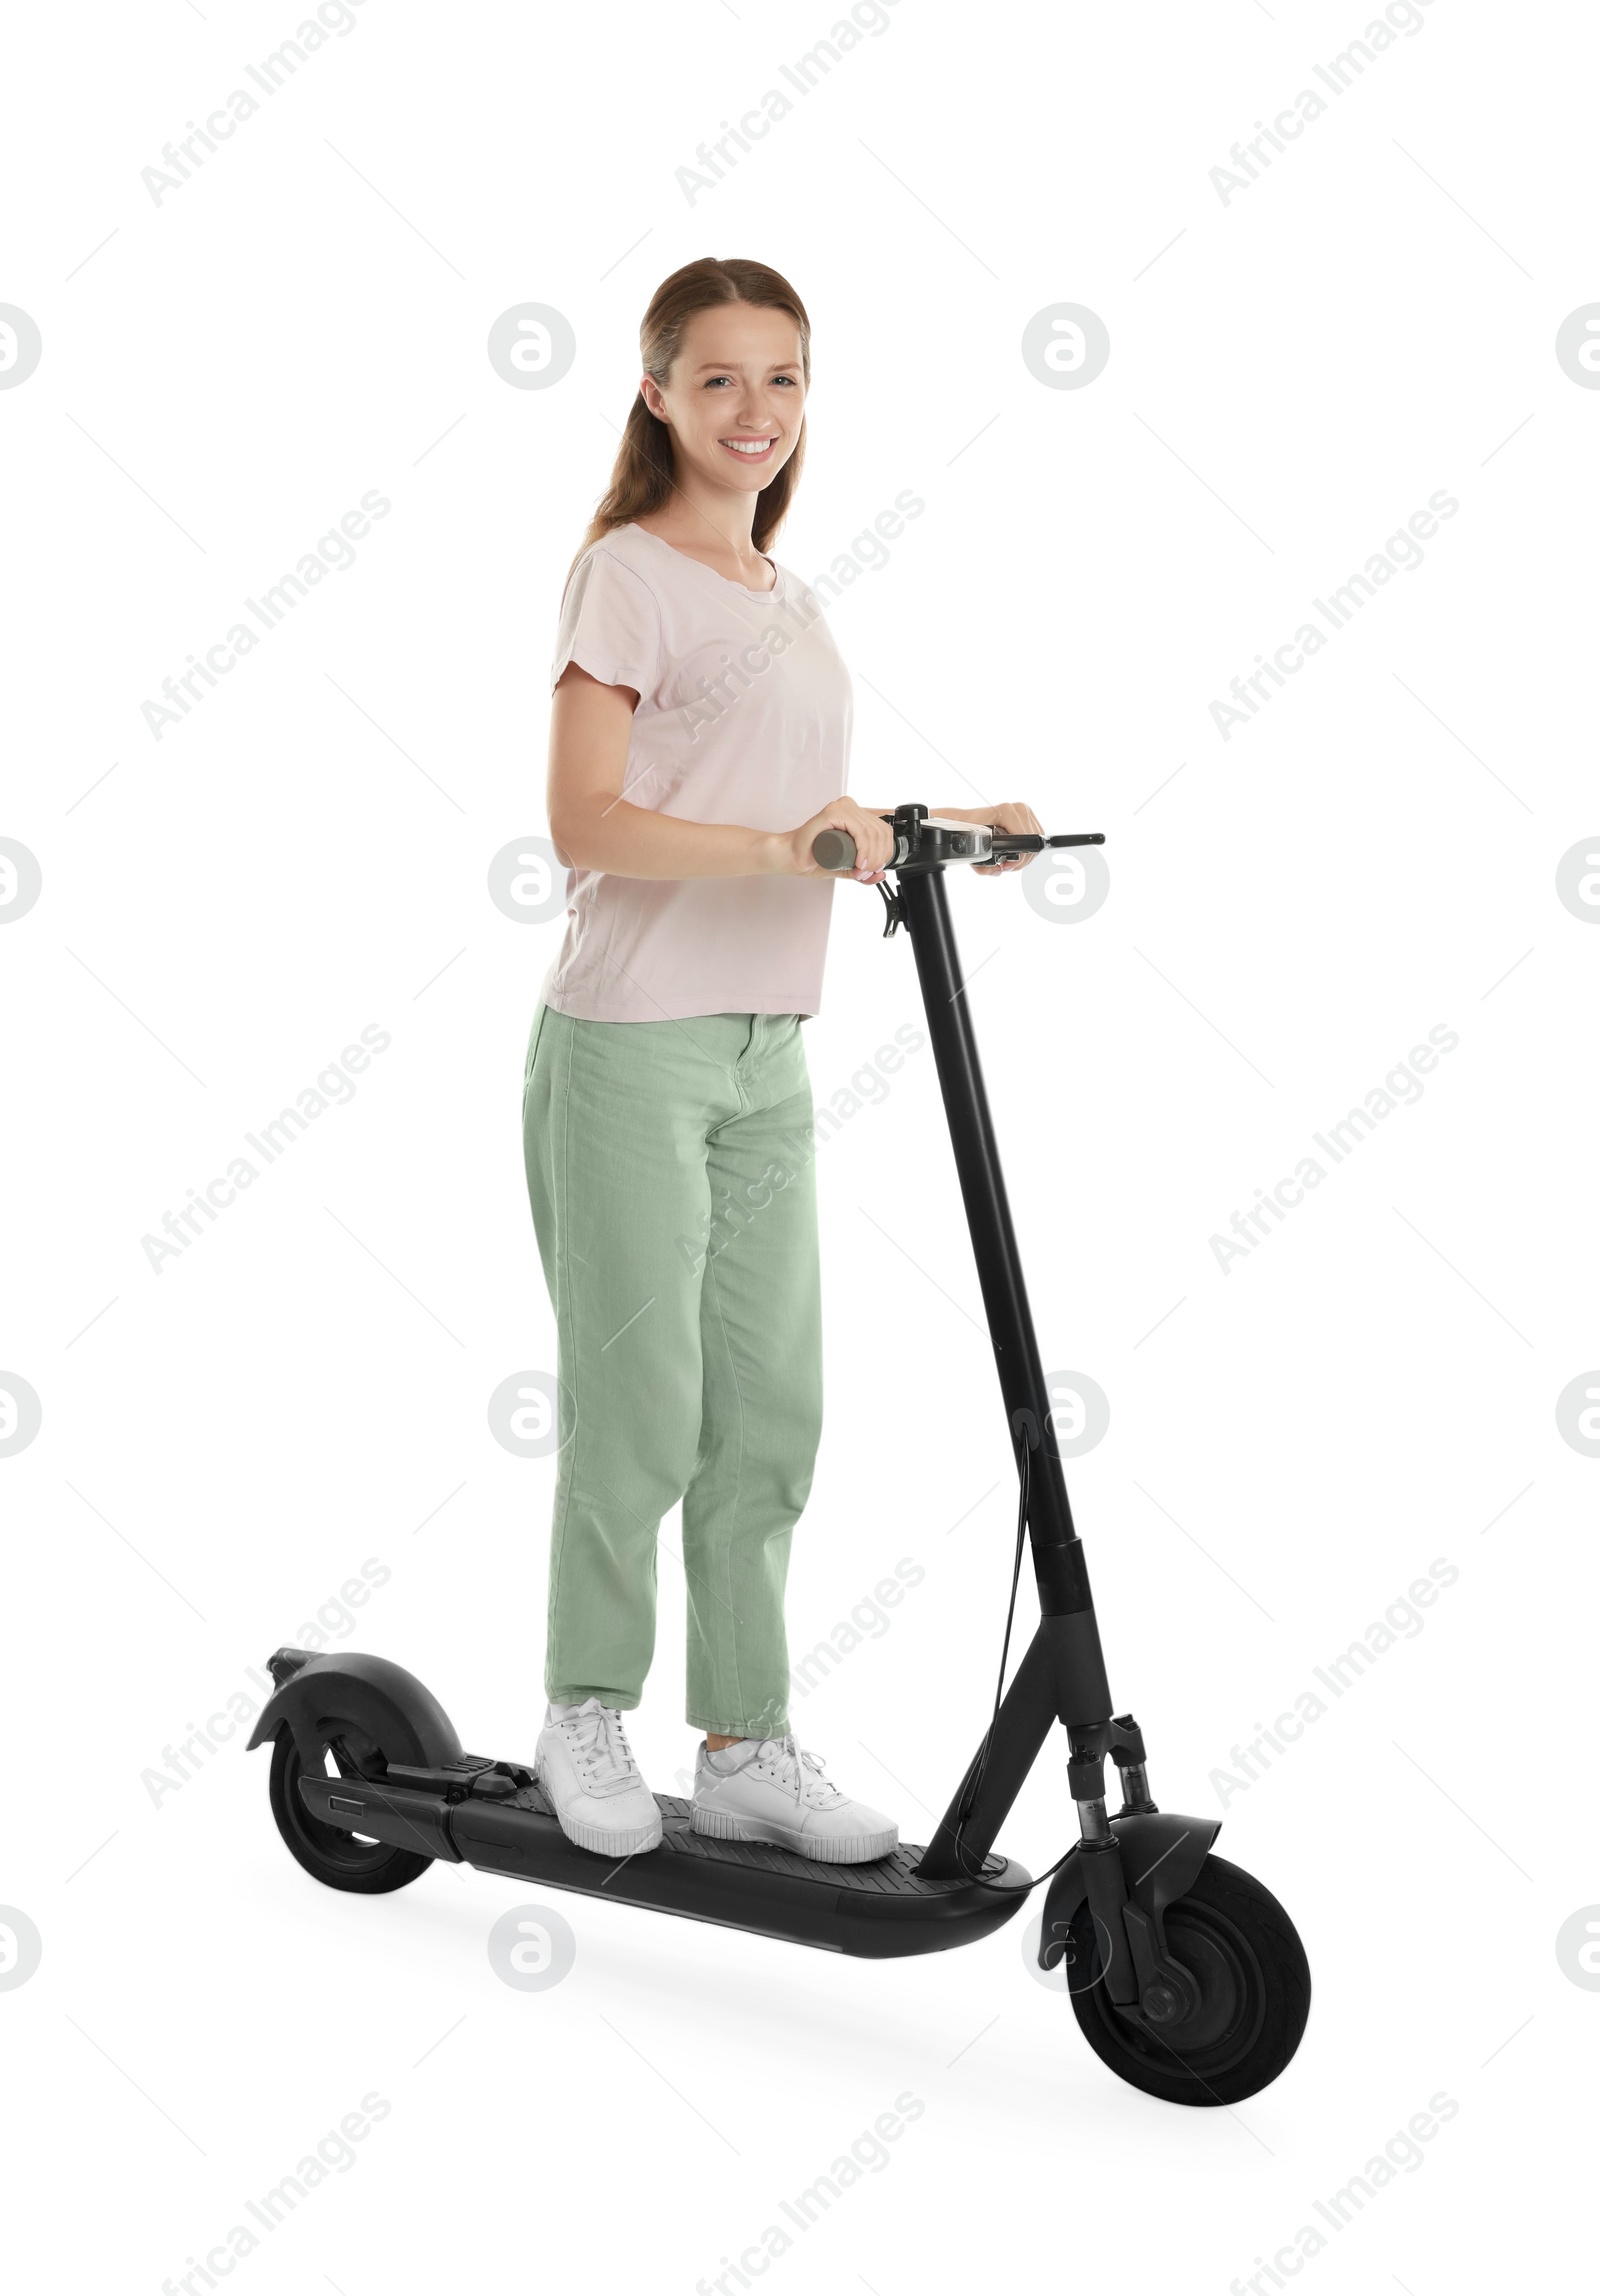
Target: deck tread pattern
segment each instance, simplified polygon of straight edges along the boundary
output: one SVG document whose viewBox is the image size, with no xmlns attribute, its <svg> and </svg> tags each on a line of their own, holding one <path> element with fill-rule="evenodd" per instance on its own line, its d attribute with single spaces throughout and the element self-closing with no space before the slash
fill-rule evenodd
<svg viewBox="0 0 1600 2296">
<path fill-rule="evenodd" d="M 663 1817 L 662 1851 L 769 1872 L 791 1879 L 809 1879 L 882 1895 L 940 1895 L 970 1886 L 964 1878 L 939 1879 L 918 1877 L 913 1870 L 924 1854 L 924 1846 L 901 1844 L 886 1856 L 861 1865 L 809 1859 L 777 1845 L 726 1840 L 694 1832 L 691 1823 L 691 1802 L 686 1799 L 658 1793 L 655 1797 Z M 507 1797 L 496 1797 L 494 1806 L 516 1808 L 554 1819 L 555 1814 L 543 1789 L 536 1784 Z M 993 1878 L 1003 1874 L 1007 1860 L 991 1851 L 979 1870 L 984 1877 Z"/>
</svg>

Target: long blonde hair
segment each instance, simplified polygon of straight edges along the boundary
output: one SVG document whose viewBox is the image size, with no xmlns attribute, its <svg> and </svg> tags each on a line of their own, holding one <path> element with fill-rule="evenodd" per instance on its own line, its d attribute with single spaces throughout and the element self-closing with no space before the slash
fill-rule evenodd
<svg viewBox="0 0 1600 2296">
<path fill-rule="evenodd" d="M 706 257 L 681 267 L 658 286 L 641 323 L 640 345 L 642 369 L 663 388 L 681 348 L 689 320 L 702 309 L 737 303 L 783 311 L 794 321 L 799 333 L 803 382 L 810 387 L 810 322 L 800 298 L 780 273 L 757 261 Z M 663 506 L 674 488 L 673 447 L 669 427 L 652 415 L 640 393 L 635 393 L 608 486 L 589 524 L 577 557 L 605 534 Z M 753 548 L 763 553 L 783 523 L 804 462 L 805 430 L 803 417 L 793 453 L 756 499 L 752 531 Z"/>
</svg>

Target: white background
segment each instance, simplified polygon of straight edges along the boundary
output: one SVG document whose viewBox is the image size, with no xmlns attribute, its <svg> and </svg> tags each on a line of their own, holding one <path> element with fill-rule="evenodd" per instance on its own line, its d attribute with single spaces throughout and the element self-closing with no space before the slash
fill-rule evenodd
<svg viewBox="0 0 1600 2296">
<path fill-rule="evenodd" d="M 981 10 L 901 0 L 725 179 L 688 198 L 676 174 L 838 20 L 765 0 L 592 10 L 371 0 L 191 180 L 153 202 L 140 174 L 297 28 L 293 6 L 155 3 L 12 21 L 0 295 L 41 329 L 38 372 L 0 399 L 8 685 L 0 830 L 38 860 L 41 897 L 0 936 L 10 1109 L 0 1370 L 40 1396 L 40 1433 L 0 1463 L 10 1621 L 0 1682 L 10 1783 L 1 1895 L 43 1938 L 37 1974 L 1 1997 L 0 2133 L 19 2286 L 171 2286 L 372 2091 L 390 2112 L 236 2273 L 245 2291 L 709 2284 L 908 2091 L 924 2110 L 769 2272 L 779 2291 L 991 2282 L 1228 2291 L 1313 2224 L 1309 2287 L 1423 2295 L 1550 2280 L 1593 2136 L 1583 2125 L 1597 2001 L 1558 1965 L 1557 1930 L 1600 1896 L 1588 1789 L 1596 1477 L 1556 1425 L 1557 1393 L 1595 1367 L 1594 930 L 1556 898 L 1557 862 L 1597 829 L 1592 694 L 1597 397 L 1558 366 L 1557 326 L 1596 296 L 1592 21 L 1435 0 L 1259 179 L 1222 202 L 1209 174 L 1364 30 L 1355 4 Z M 577 1964 L 552 1991 L 513 1992 L 488 1963 L 490 1925 L 541 1892 L 445 1866 L 380 1900 L 321 1891 L 285 1854 L 243 1731 L 156 1803 L 147 1778 L 371 1557 L 391 1575 L 343 1637 L 419 1673 L 475 1751 L 530 1756 L 538 1727 L 551 1460 L 516 1459 L 489 1432 L 490 1392 L 555 1355 L 520 1162 L 520 1063 L 555 924 L 513 923 L 487 896 L 491 858 L 542 834 L 547 670 L 559 594 L 637 379 L 637 320 L 660 278 L 702 253 L 760 257 L 794 281 L 815 329 L 807 469 L 777 554 L 810 579 L 909 487 L 927 509 L 830 610 L 859 700 L 852 789 L 873 802 L 1027 800 L 1051 829 L 1103 829 L 1111 896 L 1080 923 L 992 879 L 950 886 L 1045 1362 L 1105 1390 L 1110 1429 L 1070 1470 L 1117 1699 L 1144 1722 L 1162 1806 L 1226 1816 L 1219 1848 L 1283 1899 L 1311 1955 L 1312 2021 L 1290 2071 L 1235 2110 L 1186 2112 L 1119 2085 L 1022 1962 L 1022 1920 L 962 1953 L 870 1965 L 569 1896 Z M 905 1557 L 926 1577 L 795 1714 L 836 1777 L 924 1839 L 982 1733 L 999 1653 L 1014 1515 L 1009 1453 L 930 1053 L 922 1052 L 821 1153 L 828 1425 L 791 1572 L 791 1645 L 811 1650 Z M 819 1109 L 921 1008 L 907 940 L 881 941 L 878 894 L 842 885 L 810 1061 Z M 157 1275 L 141 1243 L 372 1023 L 393 1037 L 358 1088 Z M 141 709 L 374 487 L 392 511 L 258 650 L 158 742 Z M 1443 488 L 1459 513 L 1228 741 L 1210 707 Z M 1306 1200 L 1224 1274 L 1210 1243 L 1440 1024 L 1460 1043 Z M 1229 1795 L 1214 1775 L 1441 1557 L 1458 1578 L 1271 1769 Z M 664 1552 L 658 1658 L 632 1737 L 659 1789 L 683 1769 L 681 1572 Z M 579 349 L 558 387 L 509 389 L 484 351 L 494 318 L 525 300 L 563 311 Z M 1019 354 L 1026 322 L 1062 300 L 1101 315 L 1112 356 L 1090 387 L 1046 389 Z M 1315 2212 L 1442 2091 L 1459 2110 L 1336 2236 Z M 1036 1872 L 1072 1837 L 1061 1746 L 1051 1743 L 1001 1839 Z"/>
</svg>

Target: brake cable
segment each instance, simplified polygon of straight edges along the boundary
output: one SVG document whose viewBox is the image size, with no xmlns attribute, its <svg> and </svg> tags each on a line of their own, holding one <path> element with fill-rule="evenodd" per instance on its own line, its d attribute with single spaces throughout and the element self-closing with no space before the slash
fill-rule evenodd
<svg viewBox="0 0 1600 2296">
<path fill-rule="evenodd" d="M 963 1796 L 951 1838 L 961 1869 L 970 1883 L 998 1894 L 1024 1897 L 1058 1870 L 1080 1845 L 1075 1842 L 1054 1863 L 1026 1884 L 999 1883 L 988 1879 L 980 1872 L 973 1871 L 967 1862 L 962 1832 L 981 1785 L 993 1732 L 999 1716 L 1026 1529 L 1030 1474 L 1026 1427 L 1019 1424 L 1019 1507 L 1012 1584 L 993 1712 L 967 1792 Z"/>
</svg>

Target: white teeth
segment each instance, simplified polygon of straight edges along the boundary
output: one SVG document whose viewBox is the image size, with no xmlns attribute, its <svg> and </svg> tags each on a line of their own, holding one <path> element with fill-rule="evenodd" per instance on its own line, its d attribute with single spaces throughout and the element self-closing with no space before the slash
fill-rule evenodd
<svg viewBox="0 0 1600 2296">
<path fill-rule="evenodd" d="M 751 455 L 766 453 L 774 442 L 770 439 L 761 441 L 744 441 L 727 439 L 719 442 L 736 452 Z"/>
</svg>

